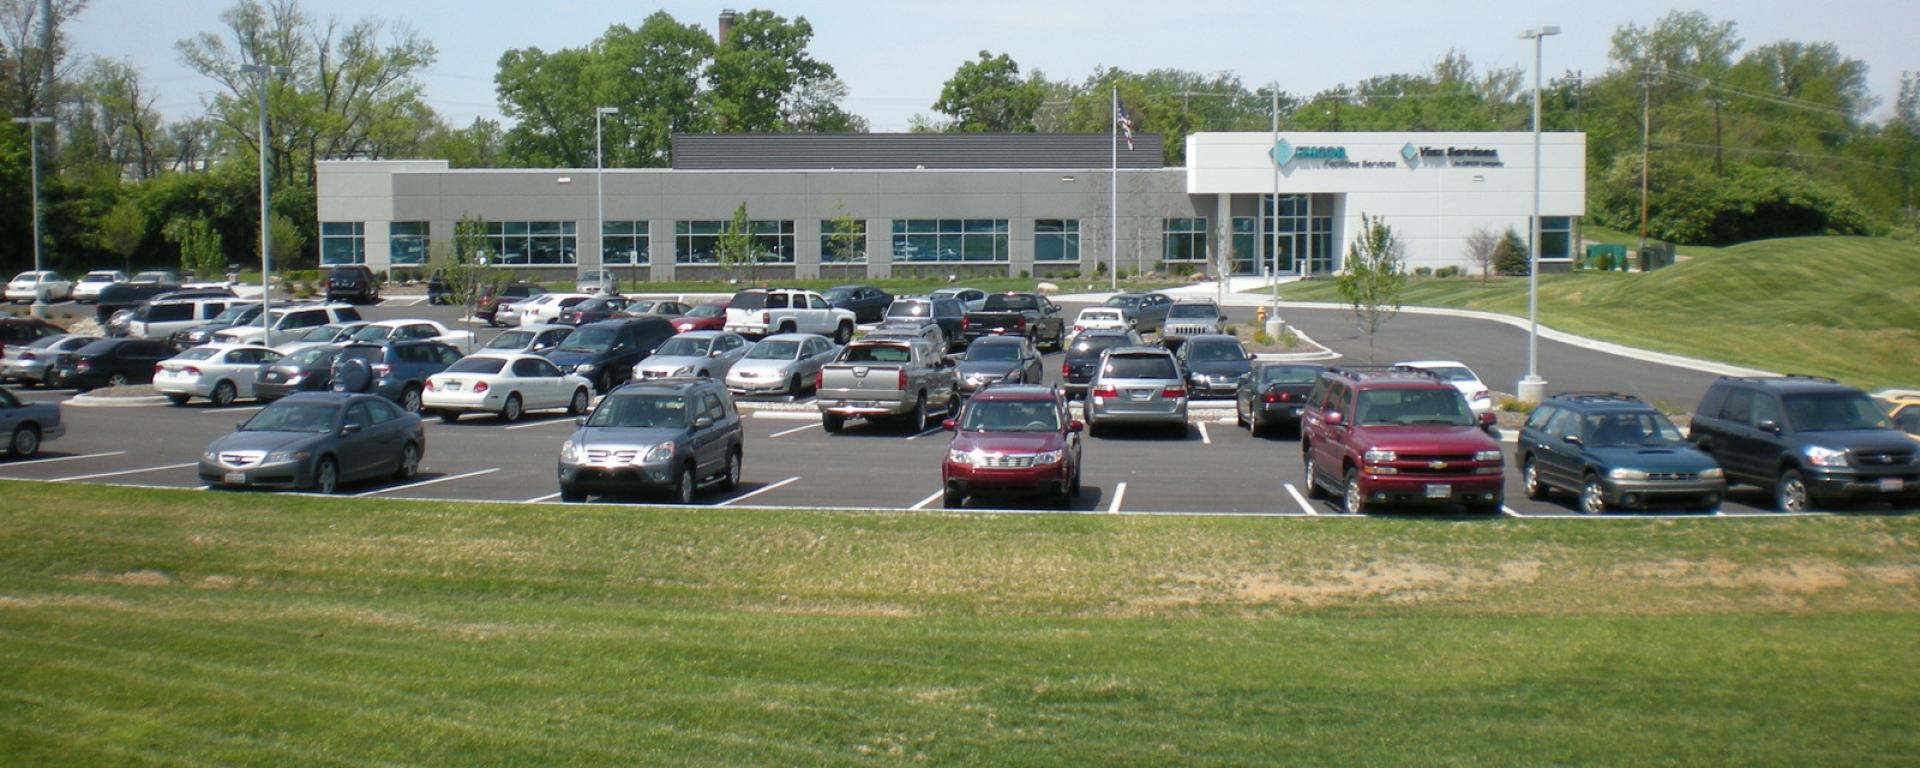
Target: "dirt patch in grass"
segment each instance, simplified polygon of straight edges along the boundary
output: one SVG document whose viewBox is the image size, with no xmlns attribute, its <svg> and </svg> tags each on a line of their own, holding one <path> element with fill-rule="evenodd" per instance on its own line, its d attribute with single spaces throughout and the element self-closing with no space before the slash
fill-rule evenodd
<svg viewBox="0 0 1920 768">
<path fill-rule="evenodd" d="M 153 570 L 140 570 L 111 574 L 104 574 L 96 572 L 86 572 L 69 577 L 74 580 L 95 583 L 107 583 L 128 586 L 157 587 L 168 586 L 173 583 L 173 578 L 162 572 Z"/>
</svg>

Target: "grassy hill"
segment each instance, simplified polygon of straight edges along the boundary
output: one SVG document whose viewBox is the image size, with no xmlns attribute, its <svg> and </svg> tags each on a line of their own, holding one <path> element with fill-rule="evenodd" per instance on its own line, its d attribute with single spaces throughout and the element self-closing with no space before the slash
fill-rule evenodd
<svg viewBox="0 0 1920 768">
<path fill-rule="evenodd" d="M 637 507 L 411 503 L 0 482 L 0 754 L 7 765 L 928 765 L 1909 764 L 1919 751 L 1920 671 L 1910 653 L 1920 622 L 1920 518 L 1889 516 L 1733 520 L 1350 520 L 664 510 Z"/>
<path fill-rule="evenodd" d="M 1870 389 L 1886 386 L 1920 386 L 1920 244 L 1869 238 L 1822 237 L 1760 241 L 1722 249 L 1650 274 L 1586 273 L 1541 276 L 1540 321 L 1559 330 L 1635 346 L 1778 371 L 1830 375 Z M 1471 279 L 1416 280 L 1405 293 L 1405 304 L 1466 308 L 1526 316 L 1526 279 L 1497 277 L 1491 284 Z M 1307 301 L 1339 301 L 1331 280 L 1286 286 L 1282 298 Z"/>
</svg>

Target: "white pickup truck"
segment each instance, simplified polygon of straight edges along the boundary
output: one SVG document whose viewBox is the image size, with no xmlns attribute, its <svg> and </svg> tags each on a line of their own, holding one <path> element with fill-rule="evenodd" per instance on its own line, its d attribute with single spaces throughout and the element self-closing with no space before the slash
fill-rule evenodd
<svg viewBox="0 0 1920 768">
<path fill-rule="evenodd" d="M 753 338 L 779 333 L 811 333 L 832 337 L 837 344 L 843 345 L 851 341 L 856 325 L 855 312 L 831 307 L 821 294 L 812 291 L 793 289 L 748 289 L 737 292 L 728 303 L 725 330 Z"/>
</svg>

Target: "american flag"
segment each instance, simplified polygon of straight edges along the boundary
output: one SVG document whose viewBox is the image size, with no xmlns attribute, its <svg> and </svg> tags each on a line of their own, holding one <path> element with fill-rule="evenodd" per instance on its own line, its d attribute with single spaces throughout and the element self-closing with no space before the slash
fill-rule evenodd
<svg viewBox="0 0 1920 768">
<path fill-rule="evenodd" d="M 1130 151 L 1134 149 L 1132 138 L 1134 125 L 1130 117 L 1127 113 L 1123 106 L 1116 106 L 1115 120 L 1122 130 L 1127 146 Z"/>
</svg>

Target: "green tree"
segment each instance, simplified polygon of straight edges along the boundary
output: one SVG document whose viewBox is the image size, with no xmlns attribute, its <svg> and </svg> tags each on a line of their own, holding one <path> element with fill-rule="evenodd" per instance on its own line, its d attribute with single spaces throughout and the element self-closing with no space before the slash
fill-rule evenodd
<svg viewBox="0 0 1920 768">
<path fill-rule="evenodd" d="M 598 106 L 617 106 L 622 113 L 607 118 L 604 127 L 609 165 L 657 167 L 668 165 L 672 134 L 706 131 L 707 120 L 700 108 L 703 70 L 714 54 L 715 44 L 707 32 L 696 25 L 681 24 L 665 11 L 656 11 L 635 30 L 618 24 L 608 29 L 590 48 L 594 56 L 588 67 Z"/>
<path fill-rule="evenodd" d="M 200 218 L 174 220 L 166 229 L 167 239 L 176 245 L 179 250 L 181 269 L 201 280 L 211 279 L 215 276 L 224 274 L 227 261 L 222 237 L 207 219 Z"/>
<path fill-rule="evenodd" d="M 492 261 L 491 241 L 487 236 L 487 225 L 484 219 L 464 215 L 455 225 L 455 236 L 452 242 L 434 241 L 429 246 L 429 264 L 446 287 L 449 303 L 467 309 L 463 314 L 469 324 L 479 299 L 492 287 L 496 287 L 506 280 L 502 272 L 488 265 Z"/>
<path fill-rule="evenodd" d="M 276 270 L 288 268 L 295 263 L 305 244 L 304 234 L 299 226 L 291 218 L 276 212 L 270 217 L 269 224 L 272 248 L 272 264 Z M 254 241 L 256 258 L 262 253 L 257 232 Z"/>
<path fill-rule="evenodd" d="M 836 200 L 833 206 L 836 215 L 822 223 L 828 231 L 825 238 L 828 246 L 833 252 L 840 255 L 843 260 L 864 261 L 866 256 L 866 234 L 861 226 L 861 222 L 851 215 L 840 201 Z"/>
<path fill-rule="evenodd" d="M 786 97 L 836 76 L 833 67 L 814 58 L 807 49 L 814 30 L 804 16 L 790 20 L 770 11 L 758 9 L 739 14 L 725 40 L 717 47 L 705 73 L 709 87 L 703 98 L 712 125 L 720 132 L 772 132 L 786 129 L 792 123 Z"/>
<path fill-rule="evenodd" d="M 132 259 L 146 237 L 146 217 L 137 200 L 128 197 L 120 200 L 101 220 L 99 230 L 100 245 L 102 249 L 121 258 L 125 269 L 130 275 L 133 271 Z"/>
<path fill-rule="evenodd" d="M 1505 231 L 1493 249 L 1492 258 L 1495 272 L 1503 276 L 1524 276 L 1529 274 L 1531 261 L 1526 241 L 1510 226 Z"/>
<path fill-rule="evenodd" d="M 489 168 L 502 167 L 507 161 L 504 149 L 504 133 L 499 123 L 483 118 L 476 118 L 467 128 L 454 128 L 444 125 L 437 126 L 425 142 L 423 151 L 426 156 L 446 159 L 452 168 Z"/>
<path fill-rule="evenodd" d="M 758 244 L 751 230 L 751 222 L 745 201 L 738 205 L 726 227 L 719 236 L 717 241 L 718 261 L 730 271 L 745 265 L 747 282 L 753 282 L 759 257 Z"/>
<path fill-rule="evenodd" d="M 1045 94 L 1044 83 L 1034 78 L 1021 78 L 1018 64 L 1005 53 L 995 56 L 982 49 L 975 61 L 964 62 L 944 85 L 939 98 L 931 108 L 952 118 L 947 130 L 959 132 L 1034 132 L 1035 118 Z"/>
<path fill-rule="evenodd" d="M 1382 325 L 1396 315 L 1401 306 L 1403 292 L 1408 280 L 1403 257 L 1404 247 L 1390 227 L 1381 219 L 1362 214 L 1361 236 L 1349 246 L 1344 270 L 1338 275 L 1336 286 L 1344 302 L 1353 312 L 1358 327 L 1368 340 L 1368 363 L 1374 362 L 1374 343 L 1377 332 Z"/>
</svg>

